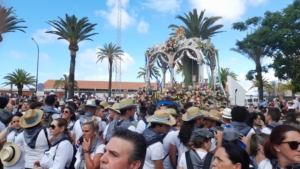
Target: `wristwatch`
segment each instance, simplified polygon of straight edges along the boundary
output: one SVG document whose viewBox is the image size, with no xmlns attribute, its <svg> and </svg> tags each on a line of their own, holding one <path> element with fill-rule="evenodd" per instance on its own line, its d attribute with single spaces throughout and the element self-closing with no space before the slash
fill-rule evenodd
<svg viewBox="0 0 300 169">
<path fill-rule="evenodd" d="M 83 152 L 86 153 L 90 153 L 89 149 L 83 149 Z"/>
</svg>

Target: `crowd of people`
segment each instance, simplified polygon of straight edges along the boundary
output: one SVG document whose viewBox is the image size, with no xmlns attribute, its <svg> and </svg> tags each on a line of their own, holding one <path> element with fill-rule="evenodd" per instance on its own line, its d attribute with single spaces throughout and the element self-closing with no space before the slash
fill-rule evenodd
<svg viewBox="0 0 300 169">
<path fill-rule="evenodd" d="M 141 169 L 271 169 L 300 169 L 300 128 L 297 119 L 298 108 L 294 106 L 284 107 L 273 105 L 261 106 L 250 104 L 249 107 L 235 106 L 230 107 L 211 104 L 205 109 L 201 109 L 189 102 L 182 107 L 175 103 L 158 105 L 124 98 L 110 106 L 108 102 L 92 98 L 88 98 L 72 100 L 59 100 L 56 95 L 53 93 L 42 99 L 12 99 L 5 97 L 0 97 L 0 141 L 1 149 L 0 156 L 2 168 L 49 169 Z"/>
</svg>

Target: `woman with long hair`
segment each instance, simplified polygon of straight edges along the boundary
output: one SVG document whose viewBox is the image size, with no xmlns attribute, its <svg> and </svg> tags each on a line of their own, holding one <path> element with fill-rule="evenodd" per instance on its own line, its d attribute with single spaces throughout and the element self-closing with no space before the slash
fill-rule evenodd
<svg viewBox="0 0 300 169">
<path fill-rule="evenodd" d="M 100 168 L 100 159 L 104 153 L 104 149 L 105 145 L 103 144 L 102 143 L 98 134 L 99 123 L 97 119 L 93 117 L 91 121 L 85 122 L 82 127 L 82 132 L 83 134 L 81 138 L 79 138 L 80 142 L 80 146 L 75 156 L 76 157 L 75 168 L 78 169 L 93 169 Z"/>
<path fill-rule="evenodd" d="M 269 140 L 267 140 L 264 146 L 265 157 L 266 156 L 270 161 L 271 166 L 272 165 L 273 169 L 288 169 L 292 168 L 295 169 L 295 166 L 300 163 L 300 146 L 299 148 L 300 140 L 300 132 L 295 127 L 288 125 L 279 125 L 272 130 Z"/>
<path fill-rule="evenodd" d="M 258 133 L 260 134 L 255 134 L 251 135 L 250 139 L 248 140 L 249 142 L 247 147 L 247 151 L 250 157 L 250 164 L 253 168 L 257 169 L 259 165 L 261 165 L 265 163 L 266 159 L 264 151 L 264 145 L 267 139 L 268 141 L 269 137 L 270 136 L 264 133 Z"/>
<path fill-rule="evenodd" d="M 68 124 L 67 129 L 71 132 L 72 132 L 74 125 L 76 121 L 76 116 L 73 108 L 69 106 L 65 107 L 62 111 L 62 118 L 66 120 Z"/>
<path fill-rule="evenodd" d="M 51 124 L 49 128 L 50 130 L 50 135 L 52 136 L 51 140 L 53 140 L 51 147 L 47 150 L 45 152 L 41 160 L 42 161 L 37 161 L 36 160 L 35 165 L 41 166 L 33 169 L 53 168 L 58 169 L 64 169 L 69 167 L 71 163 L 73 155 L 73 148 L 72 143 L 73 141 L 70 133 L 67 128 L 68 124 L 66 120 L 62 118 L 57 118 L 51 122 Z"/>
</svg>

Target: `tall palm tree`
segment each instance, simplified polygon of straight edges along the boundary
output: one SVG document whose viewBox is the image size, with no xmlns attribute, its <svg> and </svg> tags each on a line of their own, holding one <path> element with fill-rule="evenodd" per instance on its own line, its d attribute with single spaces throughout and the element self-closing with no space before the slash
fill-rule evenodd
<svg viewBox="0 0 300 169">
<path fill-rule="evenodd" d="M 65 91 L 65 99 L 67 96 L 68 91 L 69 83 L 68 85 L 69 81 L 69 76 L 65 74 L 64 74 L 62 78 L 58 80 L 56 80 L 53 86 L 55 89 L 60 88 L 64 89 Z M 74 86 L 78 91 L 78 84 L 75 80 L 74 82 Z"/>
<path fill-rule="evenodd" d="M 221 82 L 224 89 L 226 88 L 227 78 L 227 76 L 229 76 L 233 78 L 233 79 L 237 81 L 237 74 L 236 74 L 229 69 L 230 68 L 221 68 L 221 73 L 220 71 L 221 75 Z"/>
<path fill-rule="evenodd" d="M 188 38 L 196 37 L 199 38 L 201 37 L 204 40 L 211 36 L 215 35 L 215 34 L 223 32 L 224 31 L 218 31 L 224 26 L 221 24 L 214 24 L 223 17 L 219 16 L 207 17 L 204 17 L 205 10 L 201 11 L 199 15 L 196 8 L 192 11 L 187 14 L 183 14 L 186 16 L 183 16 L 179 15 L 175 18 L 181 20 L 184 24 L 184 26 L 181 26 L 173 24 L 169 25 L 169 27 L 174 31 L 169 35 L 174 36 L 175 34 L 175 29 L 176 31 L 178 27 L 183 27 L 185 31 L 185 37 Z M 183 62 L 182 60 L 183 66 L 184 77 L 185 84 L 190 84 L 192 81 L 192 75 L 196 75 L 197 78 L 198 76 L 198 67 L 197 62 L 187 57 L 183 57 Z"/>
<path fill-rule="evenodd" d="M 109 65 L 109 84 L 108 89 L 109 87 L 108 96 L 109 97 L 111 97 L 112 83 L 112 69 L 113 63 L 119 60 L 123 61 L 121 57 L 123 55 L 123 51 L 122 51 L 121 47 L 120 47 L 115 44 L 110 43 L 107 45 L 108 44 L 104 44 L 103 48 L 99 48 L 100 51 L 96 53 L 98 54 L 97 59 L 97 64 L 100 60 L 102 63 L 103 59 L 108 59 Z"/>
<path fill-rule="evenodd" d="M 1 43 L 3 39 L 2 34 L 10 32 L 20 31 L 25 33 L 24 28 L 27 28 L 27 26 L 18 26 L 19 23 L 26 22 L 22 19 L 18 19 L 16 15 L 15 14 L 15 10 L 14 12 L 13 7 L 7 8 L 7 9 L 0 5 L 0 41 Z"/>
<path fill-rule="evenodd" d="M 184 66 L 178 66 L 175 73 L 178 74 L 182 74 L 180 75 L 184 76 L 183 67 Z"/>
<path fill-rule="evenodd" d="M 23 69 L 16 69 L 15 72 L 9 73 L 2 79 L 4 79 L 7 81 L 3 83 L 5 86 L 14 84 L 13 85 L 17 86 L 18 90 L 18 95 L 21 96 L 22 96 L 22 92 L 24 85 L 28 87 L 29 89 L 29 86 L 35 86 L 35 84 L 36 80 L 34 76 L 31 76 L 31 74 L 27 72 Z"/>
<path fill-rule="evenodd" d="M 268 91 L 270 91 L 274 90 L 273 86 L 267 81 L 269 80 L 263 77 L 262 79 L 262 83 L 263 87 L 264 88 Z M 261 82 L 258 80 L 253 80 L 252 82 L 252 86 L 248 89 L 250 90 L 259 86 L 260 86 Z"/>
<path fill-rule="evenodd" d="M 146 75 L 146 69 L 144 67 L 140 67 L 141 70 L 138 72 L 138 74 L 137 78 L 145 77 Z M 161 75 L 159 71 L 158 67 L 154 66 L 152 66 L 150 71 L 152 71 L 153 72 L 155 76 L 160 77 L 161 77 Z M 153 75 L 151 74 L 150 74 L 150 78 L 151 80 Z"/>
<path fill-rule="evenodd" d="M 98 24 L 94 24 L 90 23 L 87 17 L 84 17 L 79 20 L 78 19 L 75 15 L 70 16 L 66 14 L 65 20 L 59 17 L 58 16 L 59 20 L 54 20 L 47 22 L 50 25 L 56 29 L 56 30 L 52 31 L 48 31 L 45 33 L 49 33 L 54 34 L 59 36 L 58 39 L 63 39 L 68 41 L 69 42 L 69 46 L 68 47 L 70 51 L 71 60 L 70 60 L 69 81 L 69 94 L 68 98 L 73 99 L 74 95 L 75 77 L 74 78 L 75 72 L 76 52 L 79 50 L 78 43 L 85 40 L 92 40 L 90 37 L 99 33 L 92 33 L 90 32 L 94 30 L 94 27 Z"/>
<path fill-rule="evenodd" d="M 265 48 L 261 47 L 263 48 L 253 49 L 241 48 L 237 47 L 239 48 L 231 48 L 230 50 L 234 51 L 244 56 L 255 63 L 256 68 L 255 70 L 257 74 L 256 79 L 259 83 L 258 88 L 259 95 L 259 99 L 262 100 L 263 98 L 263 82 L 262 71 L 263 73 L 262 65 L 264 60 L 266 56 L 264 55 L 265 51 Z"/>
</svg>

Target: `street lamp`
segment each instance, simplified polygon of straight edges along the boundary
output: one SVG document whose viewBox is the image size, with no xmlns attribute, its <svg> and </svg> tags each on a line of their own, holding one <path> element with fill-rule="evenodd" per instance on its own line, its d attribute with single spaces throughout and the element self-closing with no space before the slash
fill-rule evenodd
<svg viewBox="0 0 300 169">
<path fill-rule="evenodd" d="M 38 79 L 38 75 L 39 61 L 39 47 L 37 43 L 34 39 L 35 38 L 31 38 L 35 43 L 37 46 L 38 51 L 37 62 L 37 68 L 36 81 L 36 93 L 37 91 L 37 87 Z"/>
</svg>

